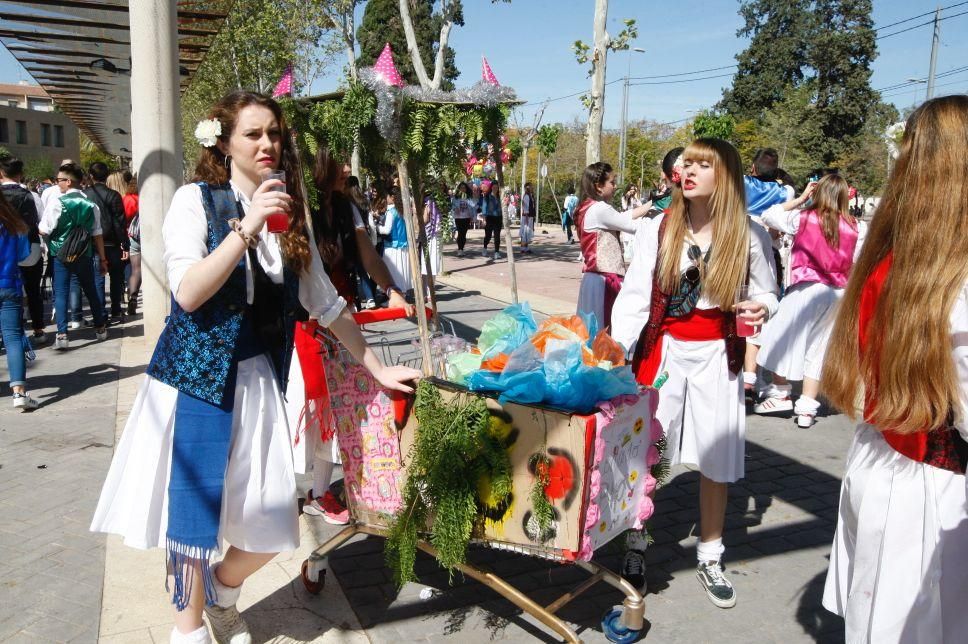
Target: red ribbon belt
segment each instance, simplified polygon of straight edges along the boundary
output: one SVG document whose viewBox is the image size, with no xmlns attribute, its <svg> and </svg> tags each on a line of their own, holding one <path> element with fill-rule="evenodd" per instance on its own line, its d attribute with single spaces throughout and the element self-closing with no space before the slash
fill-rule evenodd
<svg viewBox="0 0 968 644">
<path fill-rule="evenodd" d="M 723 328 L 724 313 L 719 308 L 714 309 L 695 309 L 685 316 L 664 318 L 659 336 L 650 354 L 643 358 L 638 368 L 636 376 L 638 382 L 643 385 L 651 385 L 655 379 L 662 361 L 663 336 L 667 333 L 677 340 L 686 341 L 707 341 L 724 339 Z"/>
</svg>

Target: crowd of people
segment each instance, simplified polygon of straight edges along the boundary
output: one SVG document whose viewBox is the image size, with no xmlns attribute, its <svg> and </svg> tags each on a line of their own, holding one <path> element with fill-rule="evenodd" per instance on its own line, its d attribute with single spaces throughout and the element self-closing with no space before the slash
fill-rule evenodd
<svg viewBox="0 0 968 644">
<path fill-rule="evenodd" d="M 12 385 L 14 407 L 29 412 L 39 407 L 26 388 L 25 356 L 33 355 L 33 349 L 48 342 L 45 299 L 52 299 L 56 329 L 52 347 L 60 352 L 69 349 L 68 331 L 93 325 L 97 341 L 106 340 L 108 324 L 123 324 L 126 315 L 135 315 L 140 285 L 140 225 L 136 182 L 130 173 L 113 172 L 102 162 L 93 162 L 86 172 L 72 160 L 64 160 L 51 180 L 25 183 L 22 160 L 9 155 L 0 158 L 0 211 L 5 219 L 0 231 L 6 242 L 0 255 L 3 290 L 3 339 Z M 33 334 L 24 333 L 23 314 L 25 300 Z M 92 320 L 83 319 L 81 294 L 87 301 Z"/>
<path fill-rule="evenodd" d="M 747 165 L 728 141 L 702 137 L 663 156 L 660 184 L 644 199 L 633 186 L 617 194 L 616 174 L 607 162 L 590 164 L 563 204 L 562 228 L 582 249 L 578 313 L 594 315 L 626 349 L 639 384 L 663 381 L 655 416 L 665 432 L 666 456 L 672 464 L 693 464 L 700 472 L 696 575 L 708 600 L 722 609 L 736 605 L 737 593 L 722 566 L 728 486 L 745 476 L 746 403 L 758 414 L 791 413 L 803 431 L 816 423 L 822 397 L 853 418 L 858 400 L 864 409 L 848 458 L 823 606 L 845 617 L 848 641 L 956 641 L 965 628 L 967 537 L 965 402 L 968 398 L 968 267 L 960 210 L 968 197 L 968 97 L 930 99 L 912 114 L 885 195 L 870 226 L 850 209 L 850 179 L 833 170 L 817 171 L 799 191 L 772 149 L 759 150 Z M 315 329 L 325 325 L 384 388 L 410 393 L 418 371 L 383 364 L 366 344 L 349 311 L 387 304 L 414 315 L 411 290 L 428 284 L 413 272 L 408 245 L 420 242 L 422 277 L 439 272 L 444 214 L 453 217 L 458 257 L 465 255 L 468 228 L 484 223 L 483 254 L 498 260 L 505 211 L 520 209 L 520 250 L 530 253 L 537 206 L 531 187 L 503 203 L 496 185 L 458 184 L 442 198 L 432 190 L 423 195 L 423 230 L 408 232 L 399 182 L 394 176 L 363 189 L 345 161 L 320 145 L 313 170 L 314 204 L 304 204 L 292 139 L 278 102 L 241 90 L 223 97 L 208 113 L 222 133 L 205 142 L 192 182 L 177 190 L 164 221 L 165 268 L 174 302 L 106 478 L 91 530 L 120 534 L 134 548 L 165 548 L 175 610 L 171 642 L 210 642 L 204 612 L 218 641 L 252 641 L 235 605 L 244 581 L 279 553 L 298 547 L 297 472 L 313 476 L 303 511 L 335 524 L 349 522 L 347 509 L 329 488 L 338 456 Z M 96 338 L 105 339 L 109 323 L 135 311 L 139 283 L 137 193 L 133 179 L 94 163 L 85 173 L 71 161 L 60 165 L 55 184 L 38 194 L 24 186 L 20 161 L 0 159 L 0 317 L 15 408 L 32 409 L 21 348 L 45 338 L 42 280 L 52 275 L 57 349 L 65 349 L 79 298 L 71 298 L 72 281 L 88 300 Z M 644 589 L 646 533 L 629 533 L 622 575 Z M 24 334 L 24 293 L 34 335 Z M 791 382 L 802 382 L 802 395 L 793 403 Z M 217 563 L 222 539 L 230 544 Z M 269 225 L 285 213 L 285 226 Z"/>
</svg>

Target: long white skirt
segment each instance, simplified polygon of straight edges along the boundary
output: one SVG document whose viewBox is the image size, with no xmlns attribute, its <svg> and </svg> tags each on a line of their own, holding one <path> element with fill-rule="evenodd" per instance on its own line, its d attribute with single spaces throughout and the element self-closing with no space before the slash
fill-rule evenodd
<svg viewBox="0 0 968 644">
<path fill-rule="evenodd" d="M 656 418 L 663 428 L 667 439 L 666 456 L 672 464 L 688 463 L 696 465 L 704 476 L 718 482 L 734 482 L 744 476 L 745 434 L 745 409 L 742 379 L 729 372 L 724 340 L 700 341 L 679 341 L 666 334 L 663 338 L 662 361 L 659 372 L 667 371 L 670 377 L 660 390 Z"/>
<path fill-rule="evenodd" d="M 843 289 L 837 289 L 821 283 L 798 283 L 791 288 L 781 301 L 778 312 L 764 327 L 761 336 L 753 342 L 761 347 L 756 362 L 764 368 L 790 380 L 799 381 L 806 376 L 819 381 L 828 342 L 839 302 L 843 294 Z"/>
<path fill-rule="evenodd" d="M 283 401 L 268 356 L 260 355 L 239 363 L 230 451 L 225 478 L 220 523 L 220 539 L 246 551 L 271 553 L 296 549 L 299 543 L 298 514 L 289 428 Z M 126 545 L 143 549 L 164 546 L 168 515 L 168 491 L 177 389 L 147 376 L 133 404 L 130 416 L 116 449 L 90 529 L 120 535 Z"/>
<path fill-rule="evenodd" d="M 414 288 L 413 284 L 412 273 L 407 248 L 399 248 L 387 247 L 384 251 L 383 259 L 393 280 L 395 286 L 404 292 Z"/>
<path fill-rule="evenodd" d="M 430 258 L 430 271 L 428 272 L 427 262 L 421 252 L 421 270 L 424 275 L 428 275 L 435 276 L 439 274 L 441 270 L 441 256 L 440 241 L 438 237 L 431 237 L 428 241 L 428 247 Z"/>
<path fill-rule="evenodd" d="M 533 239 L 534 235 L 535 218 L 528 216 L 522 216 L 519 231 L 519 237 L 521 245 L 529 245 Z"/>
<path fill-rule="evenodd" d="M 595 314 L 600 327 L 604 325 L 605 315 L 605 303 L 606 281 L 603 275 L 593 272 L 585 272 L 582 276 L 578 296 L 577 313 L 591 313 Z"/>
<path fill-rule="evenodd" d="M 823 602 L 824 607 L 846 618 L 846 642 L 956 643 L 968 641 L 968 520 L 965 476 L 910 460 L 889 446 L 880 432 L 868 424 L 858 425 L 849 453 L 841 493 L 838 522 L 832 549 Z"/>
</svg>

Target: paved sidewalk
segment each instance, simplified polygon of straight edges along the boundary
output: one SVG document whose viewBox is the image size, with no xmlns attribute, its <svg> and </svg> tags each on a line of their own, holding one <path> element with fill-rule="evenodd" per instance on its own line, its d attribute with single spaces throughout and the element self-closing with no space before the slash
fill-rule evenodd
<svg viewBox="0 0 968 644">
<path fill-rule="evenodd" d="M 44 348 L 29 373 L 32 390 L 45 404 L 33 414 L 13 413 L 5 396 L 0 403 L 0 641 L 167 642 L 171 620 L 162 578 L 163 553 L 136 551 L 86 530 L 114 447 L 141 379 L 149 353 L 136 320 L 103 343 L 93 343 L 93 332 L 80 332 L 70 352 L 60 356 Z M 720 611 L 706 600 L 694 578 L 697 474 L 679 467 L 657 496 L 657 513 L 652 525 L 656 544 L 648 550 L 647 638 L 652 641 L 783 642 L 842 641 L 842 622 L 819 605 L 836 514 L 839 480 L 853 428 L 842 416 L 824 417 L 812 430 L 798 431 L 791 420 L 748 416 L 747 478 L 731 487 L 726 540 L 726 570 L 736 585 L 739 601 L 735 609 Z M 339 548 L 330 559 L 331 572 L 321 595 L 308 595 L 299 578 L 299 566 L 314 546 L 339 531 L 316 518 L 302 517 L 302 548 L 281 555 L 247 582 L 240 604 L 258 642 L 515 642 L 556 641 L 549 631 L 480 584 L 455 577 L 453 587 L 434 561 L 422 556 L 417 565 L 424 585 L 410 584 L 397 593 L 383 564 L 383 540 L 359 538 Z M 486 263 L 480 256 L 456 259 L 454 245 L 447 246 L 444 265 L 452 274 L 440 280 L 440 310 L 454 321 L 459 334 L 473 340 L 482 324 L 510 300 L 506 260 Z M 576 247 L 566 245 L 559 229 L 548 226 L 548 236 L 536 235 L 535 253 L 518 263 L 519 295 L 543 315 L 572 312 L 580 278 Z M 585 577 L 575 567 L 473 548 L 470 560 L 504 577 L 545 603 Z M 579 628 L 585 642 L 604 642 L 599 622 L 603 612 L 623 597 L 601 584 L 560 613 Z M 617 570 L 621 554 L 608 546 L 597 554 L 602 562 Z M 5 362 L 0 357 L 0 383 L 6 380 Z M 481 248 L 473 231 L 467 247 Z M 420 598 L 423 589 L 430 588 L 429 599 Z"/>
</svg>

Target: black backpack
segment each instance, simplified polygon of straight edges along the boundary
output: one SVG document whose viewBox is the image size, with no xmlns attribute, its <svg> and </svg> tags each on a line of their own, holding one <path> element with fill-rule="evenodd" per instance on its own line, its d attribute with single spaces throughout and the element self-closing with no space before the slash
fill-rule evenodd
<svg viewBox="0 0 968 644">
<path fill-rule="evenodd" d="M 76 226 L 69 231 L 56 255 L 57 259 L 64 265 L 72 265 L 77 261 L 83 259 L 90 245 L 90 231 L 80 226 Z"/>
</svg>

